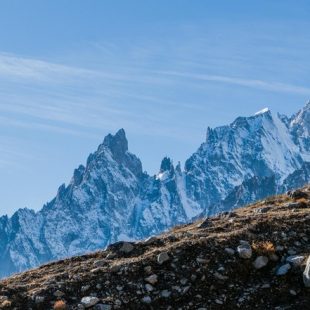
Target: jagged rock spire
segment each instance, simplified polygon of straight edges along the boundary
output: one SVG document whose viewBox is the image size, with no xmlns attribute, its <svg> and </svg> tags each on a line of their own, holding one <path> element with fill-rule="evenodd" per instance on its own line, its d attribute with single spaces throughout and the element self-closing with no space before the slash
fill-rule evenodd
<svg viewBox="0 0 310 310">
<path fill-rule="evenodd" d="M 160 170 L 160 172 L 171 171 L 174 169 L 172 160 L 168 157 L 164 157 L 161 163 Z"/>
<path fill-rule="evenodd" d="M 105 137 L 103 143 L 104 146 L 109 148 L 113 156 L 116 161 L 121 162 L 125 154 L 128 150 L 128 142 L 126 136 L 125 130 L 123 129 L 119 129 L 115 135 L 110 134 Z"/>
</svg>

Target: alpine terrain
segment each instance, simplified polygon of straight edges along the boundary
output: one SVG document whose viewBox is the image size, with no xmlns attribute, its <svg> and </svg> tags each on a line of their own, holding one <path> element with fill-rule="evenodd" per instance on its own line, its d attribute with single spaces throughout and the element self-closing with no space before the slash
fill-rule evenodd
<svg viewBox="0 0 310 310">
<path fill-rule="evenodd" d="M 309 245 L 310 229 L 310 186 L 297 190 L 291 191 L 284 195 L 270 197 L 252 205 L 199 220 L 193 223 L 176 227 L 166 233 L 137 242 L 119 242 L 108 246 L 106 250 L 62 260 L 44 265 L 36 269 L 15 275 L 0 281 L 0 309 L 72 310 L 153 309 L 189 309 L 209 310 L 216 309 L 305 310 L 310 309 L 310 249 Z"/>
<path fill-rule="evenodd" d="M 233 209 L 278 193 L 282 193 L 294 188 L 300 187 L 310 181 L 310 102 L 293 117 L 275 114 L 265 109 L 249 117 L 239 117 L 230 125 L 207 130 L 206 140 L 186 162 L 183 169 L 180 164 L 174 165 L 171 159 L 166 158 L 162 160 L 158 174 L 153 177 L 144 172 L 139 158 L 128 151 L 128 143 L 124 129 L 119 130 L 115 135 L 107 135 L 96 151 L 89 156 L 85 166 L 79 166 L 74 172 L 70 184 L 60 186 L 56 197 L 38 212 L 27 209 L 20 209 L 12 217 L 4 216 L 0 217 L 0 276 L 6 276 L 50 261 L 87 253 L 103 248 L 118 241 L 130 241 L 142 239 L 162 232 L 173 226 L 190 222 L 198 218 L 209 216 Z"/>
</svg>

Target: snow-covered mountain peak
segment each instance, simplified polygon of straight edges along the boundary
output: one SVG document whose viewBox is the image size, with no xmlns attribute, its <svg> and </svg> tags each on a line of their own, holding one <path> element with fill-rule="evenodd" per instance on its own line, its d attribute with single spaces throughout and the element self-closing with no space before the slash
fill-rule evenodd
<svg viewBox="0 0 310 310">
<path fill-rule="evenodd" d="M 310 181 L 310 146 L 309 127 L 310 102 L 304 108 L 291 118 L 272 114 L 269 109 L 248 117 L 239 117 L 229 125 L 207 130 L 206 140 L 185 163 L 184 172 L 179 163 L 175 168 L 172 160 L 166 157 L 162 160 L 158 174 L 154 177 L 143 172 L 141 160 L 129 151 L 125 132 L 122 128 L 115 135 L 109 134 L 95 152 L 89 155 L 85 168 L 82 164 L 74 171 L 70 185 L 61 185 L 55 198 L 36 213 L 30 210 L 19 210 L 11 217 L 0 217 L 0 276 L 39 265 L 44 262 L 100 249 L 116 241 L 139 239 L 159 233 L 172 226 L 190 221 L 203 215 L 210 215 L 242 205 L 296 187 L 300 187 Z"/>
<path fill-rule="evenodd" d="M 310 161 L 310 102 L 308 102 L 297 114 L 293 115 L 290 121 L 289 125 L 291 133 L 292 133 L 295 144 L 299 145 L 300 152 L 302 157 L 307 161 Z"/>
<path fill-rule="evenodd" d="M 291 120 L 290 125 L 292 128 L 300 126 L 305 130 L 308 135 L 309 135 L 310 129 L 310 100 L 298 113 L 293 116 Z"/>
<path fill-rule="evenodd" d="M 264 114 L 270 112 L 270 109 L 269 108 L 265 108 L 255 113 L 254 115 L 259 115 Z"/>
</svg>

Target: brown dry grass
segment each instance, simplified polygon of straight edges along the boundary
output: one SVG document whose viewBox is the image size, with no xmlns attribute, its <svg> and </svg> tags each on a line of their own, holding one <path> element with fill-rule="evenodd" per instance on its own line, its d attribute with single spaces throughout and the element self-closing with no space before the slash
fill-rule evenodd
<svg viewBox="0 0 310 310">
<path fill-rule="evenodd" d="M 55 310 L 66 310 L 67 306 L 66 308 L 66 303 L 64 301 L 60 300 L 58 301 L 56 301 L 53 308 Z"/>
<path fill-rule="evenodd" d="M 308 200 L 305 198 L 301 198 L 297 200 L 298 203 L 307 205 L 308 204 Z"/>
<path fill-rule="evenodd" d="M 275 248 L 274 244 L 270 241 L 255 241 L 257 242 L 253 242 L 252 246 L 254 251 L 258 254 L 261 255 L 270 255 L 275 253 Z"/>
</svg>

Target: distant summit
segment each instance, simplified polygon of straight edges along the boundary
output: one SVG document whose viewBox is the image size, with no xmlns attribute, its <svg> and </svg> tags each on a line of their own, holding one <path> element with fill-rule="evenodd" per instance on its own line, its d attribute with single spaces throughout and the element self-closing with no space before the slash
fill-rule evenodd
<svg viewBox="0 0 310 310">
<path fill-rule="evenodd" d="M 258 115 L 270 112 L 269 108 L 265 108 L 255 113 L 255 115 Z"/>
</svg>

